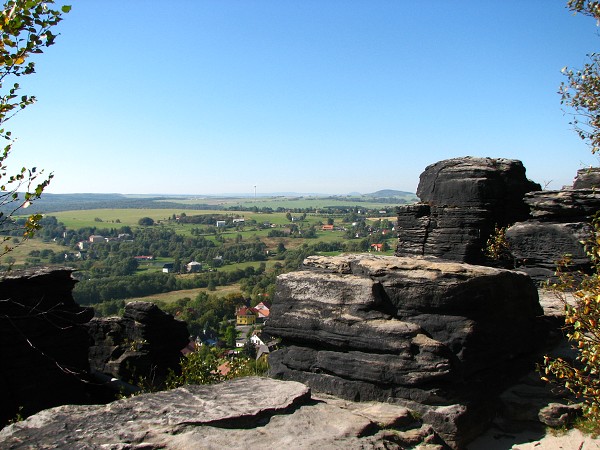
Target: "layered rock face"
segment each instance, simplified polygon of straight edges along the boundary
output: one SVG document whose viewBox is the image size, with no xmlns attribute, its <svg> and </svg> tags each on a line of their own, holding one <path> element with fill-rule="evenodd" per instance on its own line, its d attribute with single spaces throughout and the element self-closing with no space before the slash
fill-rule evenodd
<svg viewBox="0 0 600 450">
<path fill-rule="evenodd" d="M 590 219 L 600 208 L 600 193 L 597 189 L 600 185 L 600 169 L 583 169 L 579 170 L 572 186 L 558 191 L 550 191 L 532 192 L 525 195 L 525 203 L 531 208 L 530 217 L 526 220 L 516 223 L 507 230 L 506 236 L 512 254 L 520 268 L 536 279 L 542 281 L 552 277 L 556 267 L 556 262 L 565 255 L 571 255 L 573 269 L 586 269 L 589 265 L 589 258 L 585 253 L 582 243 L 590 238 Z"/>
<path fill-rule="evenodd" d="M 88 369 L 87 351 L 88 347 L 88 335 L 82 325 L 88 322 L 93 316 L 93 309 L 79 306 L 72 298 L 71 291 L 75 283 L 71 276 L 72 269 L 37 269 L 36 270 L 8 272 L 0 282 L 0 424 L 4 424 L 18 414 L 29 415 L 42 409 L 66 403 L 80 403 L 86 399 L 86 386 L 84 382 Z"/>
<path fill-rule="evenodd" d="M 388 257 L 362 254 L 333 257 L 310 257 L 305 260 L 303 270 L 278 277 L 277 291 L 265 331 L 272 335 L 281 337 L 284 348 L 270 354 L 271 375 L 277 378 L 304 382 L 316 390 L 354 400 L 376 400 L 400 402 L 420 410 L 424 417 L 448 443 L 459 444 L 485 427 L 493 394 L 520 371 L 523 358 L 531 354 L 540 344 L 537 319 L 542 313 L 535 286 L 527 275 L 517 272 L 471 265 L 413 258 Z M 477 426 L 472 418 L 477 416 Z"/>
<path fill-rule="evenodd" d="M 185 322 L 179 321 L 161 310 L 154 304 L 146 302 L 132 302 L 125 305 L 124 317 L 93 319 L 88 325 L 91 342 L 89 357 L 91 370 L 110 375 L 128 382 L 138 382 L 141 378 L 159 385 L 164 379 L 170 369 L 176 373 L 180 372 L 180 351 L 189 343 L 189 333 Z"/>
<path fill-rule="evenodd" d="M 523 201 L 524 193 L 541 190 L 540 185 L 527 179 L 522 163 L 517 160 L 465 157 L 441 161 L 427 167 L 420 177 L 417 195 L 421 201 L 417 204 L 398 207 L 398 221 L 399 243 L 396 256 L 434 256 L 457 261 L 472 263 L 481 263 L 485 261 L 483 250 L 488 239 L 496 225 L 502 227 L 524 219 L 528 216 L 528 207 Z"/>
</svg>

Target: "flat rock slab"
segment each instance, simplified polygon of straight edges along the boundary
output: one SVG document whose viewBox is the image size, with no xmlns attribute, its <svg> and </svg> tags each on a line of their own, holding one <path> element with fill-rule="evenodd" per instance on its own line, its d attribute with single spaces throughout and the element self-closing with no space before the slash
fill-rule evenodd
<svg viewBox="0 0 600 450">
<path fill-rule="evenodd" d="M 302 448 L 401 448 L 383 427 L 415 424 L 410 411 L 402 407 L 374 403 L 358 404 L 330 397 L 311 399 L 310 389 L 301 383 L 256 377 L 249 377 L 211 386 L 187 386 L 169 391 L 141 395 L 117 401 L 107 405 L 80 406 L 68 405 L 45 410 L 23 421 L 9 426 L 0 431 L 0 449 L 145 449 Z"/>
</svg>

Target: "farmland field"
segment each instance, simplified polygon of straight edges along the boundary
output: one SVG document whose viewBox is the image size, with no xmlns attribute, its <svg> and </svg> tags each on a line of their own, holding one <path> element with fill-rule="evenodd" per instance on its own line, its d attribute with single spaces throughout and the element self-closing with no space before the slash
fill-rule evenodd
<svg viewBox="0 0 600 450">
<path fill-rule="evenodd" d="M 142 297 L 127 299 L 127 303 L 138 301 L 152 302 L 159 301 L 166 303 L 171 303 L 183 298 L 190 298 L 192 299 L 202 292 L 206 292 L 221 297 L 234 293 L 240 292 L 239 284 L 233 284 L 225 286 L 217 286 L 214 291 L 210 291 L 206 288 L 201 288 L 182 290 L 173 291 L 165 293 L 151 295 L 146 297 Z"/>
<path fill-rule="evenodd" d="M 158 198 L 107 196 L 97 199 L 92 195 L 83 195 L 83 199 L 68 196 L 53 198 L 45 218 L 46 222 L 37 237 L 16 248 L 4 261 L 15 269 L 45 265 L 73 267 L 79 282 L 76 289 L 77 300 L 85 304 L 106 304 L 108 309 L 117 300 L 160 300 L 168 304 L 185 297 L 196 298 L 201 291 L 221 296 L 244 289 L 242 294 L 255 300 L 274 293 L 276 274 L 300 268 L 303 258 L 312 254 L 334 255 L 343 252 L 366 252 L 383 245 L 383 254 L 393 254 L 397 239 L 393 226 L 395 221 L 395 205 L 344 198 L 285 197 L 244 199 L 166 197 Z M 187 264 L 192 261 L 199 262 L 201 269 L 193 274 L 187 274 Z M 140 218 L 151 218 L 154 225 L 140 226 Z M 90 235 L 102 235 L 92 242 Z M 405 199 L 398 199 L 397 205 L 403 203 Z M 168 263 L 167 274 L 162 273 Z"/>
<path fill-rule="evenodd" d="M 216 199 L 204 198 L 181 200 L 177 202 L 186 205 L 207 204 L 221 207 L 262 208 L 270 208 L 274 209 L 281 208 L 287 209 L 328 208 L 337 208 L 344 207 L 348 208 L 357 207 L 374 209 L 394 207 L 404 203 L 412 203 L 418 199 L 414 196 L 404 199 L 400 199 L 396 202 L 384 203 L 360 199 L 353 197 L 265 197 L 238 199 L 232 198 L 224 198 Z"/>
</svg>

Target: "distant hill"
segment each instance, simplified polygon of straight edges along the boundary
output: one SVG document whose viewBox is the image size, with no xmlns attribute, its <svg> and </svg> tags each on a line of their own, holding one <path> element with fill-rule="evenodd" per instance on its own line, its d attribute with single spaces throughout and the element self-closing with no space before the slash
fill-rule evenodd
<svg viewBox="0 0 600 450">
<path fill-rule="evenodd" d="M 416 197 L 415 193 L 404 191 L 395 190 L 389 189 L 383 189 L 385 190 L 380 190 L 373 193 L 367 194 L 365 195 L 372 197 L 378 198 L 387 197 L 385 198 L 394 197 Z"/>
</svg>

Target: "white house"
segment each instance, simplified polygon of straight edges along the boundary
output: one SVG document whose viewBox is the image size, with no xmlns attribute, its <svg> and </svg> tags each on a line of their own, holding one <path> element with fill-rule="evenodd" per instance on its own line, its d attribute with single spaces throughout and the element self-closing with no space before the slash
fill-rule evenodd
<svg viewBox="0 0 600 450">
<path fill-rule="evenodd" d="M 192 261 L 186 265 L 186 268 L 187 272 L 191 273 L 200 272 L 202 269 L 202 264 L 196 261 Z"/>
</svg>

